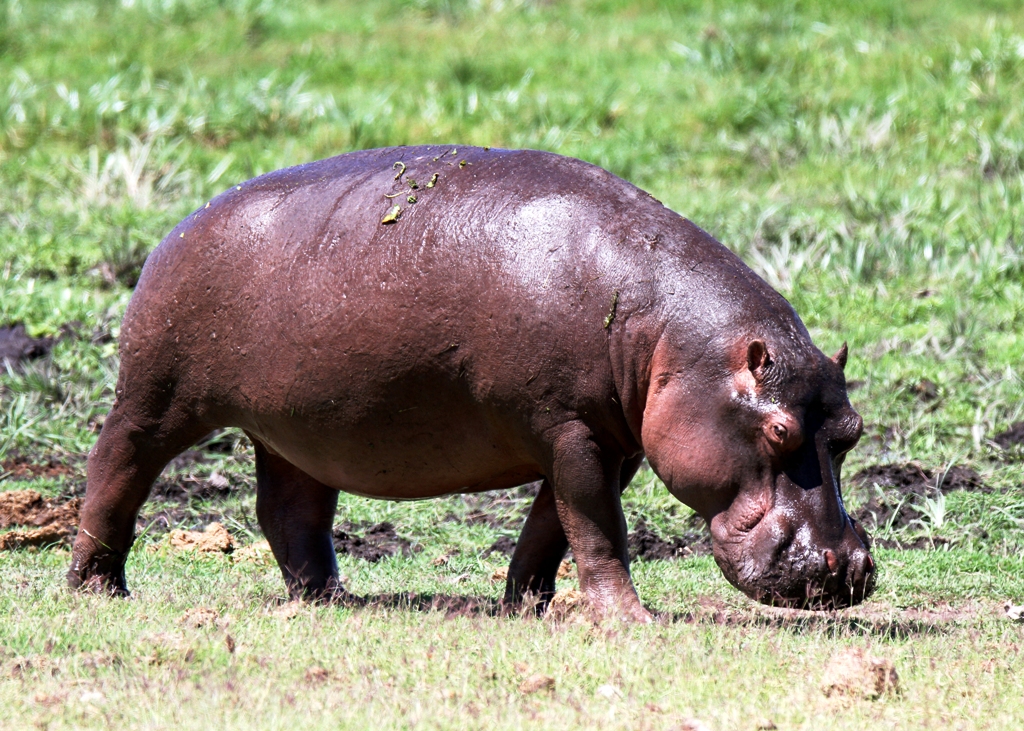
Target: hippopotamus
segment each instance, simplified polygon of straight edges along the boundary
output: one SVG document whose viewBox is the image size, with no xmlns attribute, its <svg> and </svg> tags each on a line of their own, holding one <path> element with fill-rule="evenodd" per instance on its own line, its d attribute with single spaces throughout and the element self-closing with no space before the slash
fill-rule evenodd
<svg viewBox="0 0 1024 731">
<path fill-rule="evenodd" d="M 602 615 L 649 621 L 630 578 L 626 523 L 619 498 L 645 458 L 671 494 L 700 514 L 710 527 L 714 557 L 728 581 L 760 602 L 806 608 L 843 607 L 863 600 L 873 589 L 875 572 L 866 532 L 845 511 L 839 483 L 844 456 L 859 440 L 863 422 L 846 397 L 846 344 L 831 358 L 819 351 L 791 305 L 719 241 L 633 185 L 586 162 L 541 151 L 429 146 L 358 151 L 270 173 L 231 188 L 182 220 L 149 256 L 124 316 L 115 400 L 88 459 L 87 487 L 68 577 L 70 585 L 126 595 L 125 567 L 139 510 L 166 463 L 215 429 L 240 427 L 255 446 L 256 515 L 292 596 L 324 601 L 344 596 L 331 539 L 339 492 L 398 501 L 503 489 L 541 481 L 511 560 L 504 599 L 512 607 L 529 594 L 544 601 L 554 593 L 556 571 L 571 546 L 586 604 Z"/>
</svg>

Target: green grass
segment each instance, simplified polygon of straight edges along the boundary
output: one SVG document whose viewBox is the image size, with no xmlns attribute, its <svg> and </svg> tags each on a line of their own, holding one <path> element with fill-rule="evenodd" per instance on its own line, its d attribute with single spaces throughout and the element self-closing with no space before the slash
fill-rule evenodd
<svg viewBox="0 0 1024 731">
<path fill-rule="evenodd" d="M 865 437 L 846 462 L 844 476 L 871 464 L 917 460 L 932 470 L 959 463 L 977 470 L 992 492 L 950 492 L 943 507 L 915 501 L 919 523 L 880 535 L 893 540 L 936 539 L 936 550 L 879 550 L 880 588 L 868 605 L 833 616 L 798 616 L 755 607 L 728 586 L 709 557 L 633 565 L 640 596 L 664 616 L 653 628 L 593 627 L 581 622 L 445 616 L 396 606 L 355 609 L 308 608 L 289 621 L 272 614 L 284 591 L 276 568 L 172 554 L 158 529 L 143 536 L 128 565 L 135 601 L 115 602 L 65 593 L 66 554 L 56 551 L 0 553 L 0 727 L 107 727 L 675 728 L 696 717 L 713 729 L 753 729 L 765 718 L 781 728 L 1015 728 L 1024 725 L 1024 709 L 1015 676 L 1024 628 L 1000 617 L 1002 601 L 1024 602 L 1024 452 L 999 450 L 990 439 L 1024 416 L 1024 230 L 1024 7 L 1010 0 L 888 1 L 662 1 L 392 0 L 374 3 L 265 0 L 147 0 L 47 2 L 0 0 L 0 325 L 23 321 L 34 336 L 59 336 L 51 358 L 0 374 L 0 460 L 17 454 L 70 460 L 68 479 L 0 480 L 0 488 L 66 494 L 84 479 L 83 458 L 113 397 L 119 323 L 144 256 L 179 219 L 228 186 L 263 172 L 363 147 L 440 142 L 546 149 L 595 162 L 641 186 L 724 241 L 791 300 L 825 351 L 850 343 L 851 400 L 866 419 Z M 421 550 L 372 565 L 342 556 L 342 568 L 356 593 L 496 598 L 502 589 L 489 578 L 505 559 L 482 553 L 504 531 L 462 521 L 476 504 L 460 497 L 414 505 L 379 503 L 343 496 L 340 518 L 362 523 L 391 522 Z M 234 453 L 188 469 L 200 480 L 216 469 L 237 487 L 227 499 L 149 503 L 143 516 L 174 506 L 173 525 L 192 529 L 216 513 L 243 544 L 255 540 L 251 453 L 240 443 Z M 875 702 L 827 700 L 817 687 L 829 655 L 850 644 L 894 660 L 904 692 Z M 690 530 L 690 514 L 644 471 L 624 498 L 629 523 L 641 517 L 665 536 Z M 227 626 L 189 631 L 177 621 L 192 606 L 208 606 L 231 618 Z M 556 678 L 555 693 L 521 696 L 517 685 L 533 672 Z M 515 524 L 529 504 L 520 497 L 507 506 Z M 609 700 L 594 692 L 608 683 L 622 693 Z M 935 398 L 920 398 L 924 381 L 934 384 Z"/>
</svg>

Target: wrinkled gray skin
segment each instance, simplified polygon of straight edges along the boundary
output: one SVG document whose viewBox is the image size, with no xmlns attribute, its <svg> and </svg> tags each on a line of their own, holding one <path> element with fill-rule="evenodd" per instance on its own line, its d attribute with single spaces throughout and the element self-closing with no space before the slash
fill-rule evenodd
<svg viewBox="0 0 1024 731">
<path fill-rule="evenodd" d="M 228 191 L 181 222 L 150 256 L 124 320 L 116 400 L 89 459 L 87 493 L 69 575 L 70 585 L 126 594 L 124 567 L 137 516 L 155 478 L 170 459 L 216 427 L 241 427 L 256 445 L 257 514 L 293 597 L 342 597 L 330 536 L 339 490 L 376 498 L 411 499 L 506 488 L 541 478 L 543 483 L 512 560 L 505 600 L 513 606 L 529 591 L 550 598 L 559 562 L 571 545 L 588 601 L 598 612 L 647 621 L 631 581 L 620 494 L 645 456 L 673 494 L 709 521 L 716 559 L 730 582 L 761 601 L 802 606 L 842 606 L 861 601 L 873 588 L 873 568 L 866 537 L 844 511 L 838 483 L 842 458 L 860 437 L 861 421 L 846 399 L 844 348 L 833 360 L 820 353 L 788 303 L 712 237 L 635 187 L 590 164 L 541 152 L 421 147 L 358 152 L 265 175 Z M 395 222 L 381 223 L 395 204 L 403 209 Z"/>
</svg>

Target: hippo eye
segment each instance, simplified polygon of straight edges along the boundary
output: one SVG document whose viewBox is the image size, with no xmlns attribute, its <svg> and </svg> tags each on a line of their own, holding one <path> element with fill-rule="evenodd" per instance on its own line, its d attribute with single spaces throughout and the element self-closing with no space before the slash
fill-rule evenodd
<svg viewBox="0 0 1024 731">
<path fill-rule="evenodd" d="M 787 429 L 783 425 L 779 424 L 774 424 L 772 427 L 773 434 L 779 442 L 784 442 L 788 434 Z"/>
</svg>

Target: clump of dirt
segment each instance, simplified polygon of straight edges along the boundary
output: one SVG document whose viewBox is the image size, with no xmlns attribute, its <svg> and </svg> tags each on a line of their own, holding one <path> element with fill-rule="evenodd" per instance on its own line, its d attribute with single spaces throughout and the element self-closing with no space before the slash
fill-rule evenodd
<svg viewBox="0 0 1024 731">
<path fill-rule="evenodd" d="M 75 474 L 75 469 L 67 464 L 58 460 L 54 456 L 47 457 L 45 462 L 36 462 L 24 456 L 15 454 L 0 462 L 0 474 L 6 475 L 8 479 L 17 480 L 30 480 L 39 478 L 58 479 L 67 477 Z"/>
<path fill-rule="evenodd" d="M 848 482 L 850 489 L 867 489 L 869 498 L 862 506 L 850 513 L 855 520 L 862 523 L 870 531 L 887 526 L 895 529 L 906 528 L 921 516 L 913 507 L 920 502 L 914 498 L 932 497 L 939 492 L 946 493 L 956 490 L 975 492 L 991 492 L 978 473 L 969 467 L 955 465 L 946 470 L 927 468 L 915 461 L 904 464 L 880 464 L 871 466 L 853 475 Z"/>
<path fill-rule="evenodd" d="M 0 535 L 0 550 L 13 550 L 34 547 L 54 546 L 60 544 L 70 545 L 71 531 L 70 527 L 53 524 L 36 529 L 24 530 L 13 530 Z"/>
<path fill-rule="evenodd" d="M 583 612 L 586 607 L 586 597 L 583 592 L 575 589 L 563 589 L 556 592 L 549 602 L 544 619 L 558 621 Z"/>
<path fill-rule="evenodd" d="M 628 544 L 631 559 L 641 558 L 645 560 L 668 560 L 693 555 L 704 555 L 711 552 L 710 535 L 689 531 L 683 535 L 666 539 L 662 537 L 649 527 L 644 518 L 640 516 L 637 520 L 635 530 L 628 535 Z"/>
<path fill-rule="evenodd" d="M 353 556 L 371 562 L 376 562 L 384 558 L 399 554 L 408 558 L 416 549 L 409 540 L 399 536 L 390 522 L 384 522 L 371 526 L 361 535 L 355 532 L 362 528 L 347 522 L 334 528 L 333 537 L 335 551 L 340 554 Z"/>
<path fill-rule="evenodd" d="M 80 499 L 74 498 L 64 503 L 43 498 L 41 494 L 32 490 L 0 491 L 0 529 L 7 529 L 22 525 L 30 529 L 11 530 L 0 535 L 0 550 L 63 544 L 70 544 L 73 529 L 78 525 Z"/>
<path fill-rule="evenodd" d="M 875 700 L 886 694 L 899 694 L 899 679 L 892 661 L 871 656 L 862 649 L 854 647 L 843 650 L 832 657 L 826 667 L 821 687 L 826 696 L 844 696 L 869 700 Z"/>
<path fill-rule="evenodd" d="M 1024 421 L 1019 421 L 1010 426 L 1007 430 L 996 435 L 992 440 L 1000 447 L 1005 450 L 1017 446 L 1024 445 Z"/>
<path fill-rule="evenodd" d="M 273 565 L 274 559 L 271 548 L 268 541 L 265 540 L 250 544 L 234 551 L 231 557 L 235 563 L 244 562 L 248 562 L 263 565 Z"/>
<path fill-rule="evenodd" d="M 206 526 L 203 532 L 180 530 L 172 530 L 169 537 L 170 546 L 180 550 L 189 550 L 201 553 L 229 553 L 234 550 L 235 544 L 233 538 L 223 525 L 217 522 L 213 522 Z"/>
<path fill-rule="evenodd" d="M 22 362 L 44 357 L 50 353 L 54 340 L 50 338 L 33 338 L 27 335 L 24 324 L 16 323 L 11 325 L 0 327 L 0 367 L 9 366 L 13 368 L 18 368 Z"/>
</svg>

